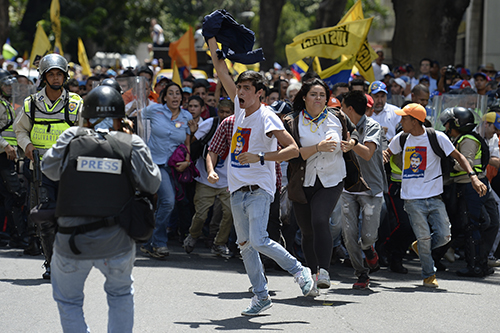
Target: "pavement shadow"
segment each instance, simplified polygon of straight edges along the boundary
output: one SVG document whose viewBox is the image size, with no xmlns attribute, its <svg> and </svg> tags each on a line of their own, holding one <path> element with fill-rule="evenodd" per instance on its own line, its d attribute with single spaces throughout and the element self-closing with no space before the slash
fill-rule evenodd
<svg viewBox="0 0 500 333">
<path fill-rule="evenodd" d="M 244 292 L 227 292 L 213 293 L 199 292 L 195 292 L 193 293 L 197 296 L 206 297 L 211 297 L 228 300 L 244 299 L 248 299 L 252 297 L 254 293 Z M 276 295 L 277 294 L 273 291 L 269 291 L 269 295 L 272 297 Z"/>
<path fill-rule="evenodd" d="M 336 301 L 322 298 L 321 295 L 315 298 L 309 297 L 305 297 L 283 298 L 279 299 L 275 298 L 272 299 L 273 303 L 283 304 L 291 306 L 295 306 L 311 308 L 312 307 L 332 306 L 334 307 L 347 305 L 354 302 L 342 301 Z"/>
<path fill-rule="evenodd" d="M 45 284 L 51 284 L 50 280 L 45 280 L 41 278 L 37 279 L 0 279 L 0 282 L 4 282 L 14 284 L 12 285 L 29 286 L 37 286 Z"/>
<path fill-rule="evenodd" d="M 231 318 L 216 320 L 207 319 L 207 321 L 191 322 L 174 322 L 174 324 L 187 326 L 194 329 L 201 328 L 206 328 L 212 330 L 262 330 L 260 329 L 268 330 L 285 331 L 287 330 L 286 325 L 295 325 L 297 324 L 310 325 L 310 323 L 305 321 L 290 321 L 268 322 L 263 322 L 263 323 L 251 320 L 260 317 L 266 317 L 270 314 L 259 315 L 261 316 L 250 317 L 240 316 Z"/>
</svg>

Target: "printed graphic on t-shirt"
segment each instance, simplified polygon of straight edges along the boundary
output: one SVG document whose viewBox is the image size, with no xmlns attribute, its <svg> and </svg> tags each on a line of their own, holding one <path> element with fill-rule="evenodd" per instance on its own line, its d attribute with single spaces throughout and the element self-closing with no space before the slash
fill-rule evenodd
<svg viewBox="0 0 500 333">
<path fill-rule="evenodd" d="M 249 141 L 251 132 L 251 128 L 243 128 L 238 127 L 235 134 L 233 135 L 231 145 L 231 166 L 238 168 L 248 168 L 251 166 L 248 164 L 241 164 L 238 160 L 239 155 L 244 152 L 247 152 L 248 150 Z"/>
<path fill-rule="evenodd" d="M 427 147 L 415 146 L 417 147 L 406 147 L 404 155 L 404 165 L 408 167 L 403 170 L 403 179 L 420 178 L 424 178 L 424 176 L 427 164 Z"/>
</svg>

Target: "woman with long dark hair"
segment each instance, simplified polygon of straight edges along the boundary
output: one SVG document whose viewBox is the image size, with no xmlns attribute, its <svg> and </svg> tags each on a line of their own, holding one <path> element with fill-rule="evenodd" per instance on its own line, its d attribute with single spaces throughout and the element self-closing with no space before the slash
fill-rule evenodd
<svg viewBox="0 0 500 333">
<path fill-rule="evenodd" d="M 300 148 L 300 157 L 289 161 L 288 173 L 289 185 L 289 197 L 292 201 L 296 219 L 302 233 L 302 247 L 307 265 L 316 276 L 315 295 L 319 294 L 317 288 L 330 288 L 329 268 L 333 247 L 333 241 L 330 231 L 329 218 L 343 190 L 343 180 L 346 175 L 346 168 L 342 153 L 348 151 L 358 142 L 354 139 L 342 140 L 343 126 L 347 126 L 347 130 L 356 139 L 357 133 L 354 126 L 340 110 L 326 107 L 330 93 L 328 87 L 322 80 L 315 78 L 304 83 L 294 99 L 293 108 L 294 112 L 285 118 L 285 126 Z"/>
<path fill-rule="evenodd" d="M 182 98 L 182 91 L 180 86 L 170 81 L 161 92 L 159 100 L 162 104 L 157 104 L 151 105 L 145 108 L 142 113 L 143 120 L 150 123 L 150 134 L 147 140 L 147 144 L 150 149 L 153 160 L 158 166 L 161 172 L 162 180 L 158 193 L 158 202 L 156 214 L 156 226 L 152 238 L 148 243 L 141 247 L 141 251 L 155 258 L 161 259 L 169 255 L 169 251 L 167 245 L 167 225 L 170 219 L 175 203 L 175 191 L 172 173 L 167 163 L 173 153 L 180 144 L 185 144 L 189 151 L 190 143 L 190 126 L 192 122 L 192 117 L 189 112 L 181 108 Z M 176 171 L 183 172 L 191 163 L 189 153 L 185 161 L 177 163 Z"/>
</svg>

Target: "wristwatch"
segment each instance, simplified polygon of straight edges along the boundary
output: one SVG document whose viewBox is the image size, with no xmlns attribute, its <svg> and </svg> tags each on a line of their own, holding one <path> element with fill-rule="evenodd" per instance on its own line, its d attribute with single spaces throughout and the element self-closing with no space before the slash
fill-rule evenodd
<svg viewBox="0 0 500 333">
<path fill-rule="evenodd" d="M 259 156 L 261 165 L 264 165 L 265 164 L 264 157 L 265 153 L 263 152 L 259 152 L 258 155 Z"/>
<path fill-rule="evenodd" d="M 468 173 L 469 179 L 471 176 L 475 176 L 473 175 L 477 176 L 476 172 L 474 171 Z"/>
</svg>

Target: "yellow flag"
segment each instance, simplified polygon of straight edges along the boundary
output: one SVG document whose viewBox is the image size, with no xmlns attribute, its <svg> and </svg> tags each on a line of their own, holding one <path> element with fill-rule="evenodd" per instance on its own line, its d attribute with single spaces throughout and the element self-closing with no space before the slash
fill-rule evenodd
<svg viewBox="0 0 500 333">
<path fill-rule="evenodd" d="M 349 22 L 333 27 L 313 30 L 296 36 L 291 44 L 286 45 L 286 54 L 289 65 L 309 56 L 316 56 L 331 59 L 337 58 L 343 54 L 356 54 L 365 40 L 372 23 L 373 18 Z"/>
<path fill-rule="evenodd" d="M 246 65 L 239 63 L 233 63 L 233 69 L 238 73 L 236 74 L 240 74 L 248 70 L 248 67 Z"/>
<path fill-rule="evenodd" d="M 79 39 L 78 37 L 78 58 L 79 62 L 82 67 L 82 74 L 84 75 L 91 76 L 92 74 L 89 62 L 87 56 L 85 48 L 83 42 L 80 37 Z"/>
<path fill-rule="evenodd" d="M 177 61 L 173 61 L 173 68 L 172 81 L 182 87 L 182 84 L 178 68 L 176 62 Z"/>
<path fill-rule="evenodd" d="M 52 53 L 52 47 L 50 42 L 42 26 L 41 22 L 38 22 L 35 36 L 30 57 L 30 68 L 37 68 L 33 64 L 36 56 L 44 57 L 47 54 Z"/>
<path fill-rule="evenodd" d="M 320 73 L 322 71 L 320 62 L 318 57 L 314 57 L 312 64 L 313 65 L 313 69 L 316 73 Z"/>
<path fill-rule="evenodd" d="M 60 7 L 59 0 L 52 0 L 50 10 L 50 16 L 52 25 L 52 29 L 54 33 L 55 37 L 54 52 L 58 54 L 63 55 L 63 52 L 61 42 L 61 35 L 60 12 Z"/>
<path fill-rule="evenodd" d="M 345 83 L 349 82 L 349 78 L 354 64 L 356 61 L 356 56 L 352 56 L 345 60 L 319 73 L 320 78 L 328 85 L 331 90 L 333 85 L 340 82 L 345 82 Z"/>
<path fill-rule="evenodd" d="M 369 44 L 366 38 L 363 44 L 357 54 L 357 59 L 356 66 L 360 73 L 364 78 L 370 82 L 375 81 L 373 70 L 371 64 L 378 56 L 373 49 Z M 358 0 L 344 16 L 339 23 L 340 24 L 357 20 L 364 20 L 364 15 L 362 9 L 361 0 Z M 344 55 L 347 57 L 350 55 Z"/>
<path fill-rule="evenodd" d="M 359 20 L 363 20 L 364 16 L 362 8 L 361 0 L 358 0 L 342 18 L 339 22 L 338 25 L 348 22 Z"/>
</svg>

